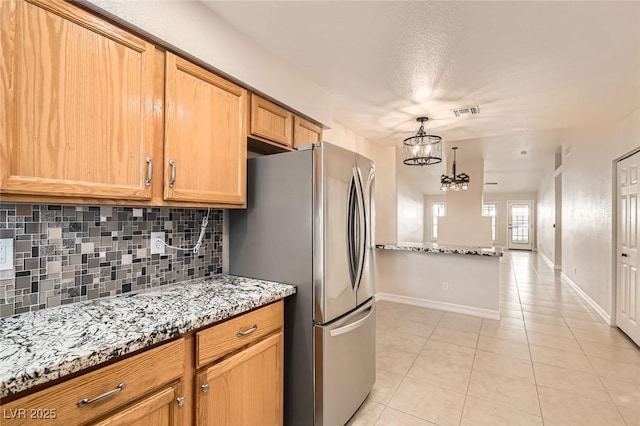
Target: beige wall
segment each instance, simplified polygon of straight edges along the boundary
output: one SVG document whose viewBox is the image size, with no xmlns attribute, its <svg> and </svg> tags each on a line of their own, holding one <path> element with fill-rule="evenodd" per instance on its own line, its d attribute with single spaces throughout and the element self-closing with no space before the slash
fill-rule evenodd
<svg viewBox="0 0 640 426">
<path fill-rule="evenodd" d="M 484 173 L 483 159 L 465 159 L 464 164 L 464 172 L 470 176 L 471 183 L 469 189 L 464 191 L 446 191 L 446 209 L 445 216 L 439 218 L 438 225 L 438 244 L 446 245 L 492 247 L 491 234 L 491 220 L 482 216 L 482 207 L 483 189 L 482 184 Z M 451 170 L 449 163 L 446 170 Z"/>
<path fill-rule="evenodd" d="M 496 221 L 496 240 L 493 245 L 506 247 L 507 243 L 508 229 L 507 205 L 508 201 L 527 200 L 532 200 L 535 206 L 537 197 L 536 193 L 525 192 L 521 193 L 484 193 L 483 198 L 483 203 L 495 203 L 497 212 Z M 435 202 L 446 202 L 445 194 L 439 194 L 437 195 L 425 195 L 424 199 L 425 209 L 425 241 L 431 242 L 431 222 L 432 218 L 431 213 L 431 205 Z M 534 221 L 537 216 L 534 207 Z M 534 236 L 536 233 L 536 226 L 534 222 Z"/>
<path fill-rule="evenodd" d="M 613 125 L 588 127 L 577 129 L 571 132 L 563 144 L 563 153 L 570 146 L 570 155 L 564 158 L 562 166 L 562 271 L 608 314 L 612 315 L 612 277 L 613 225 L 615 218 L 613 214 L 614 160 L 635 149 L 640 145 L 640 108 L 621 122 Z"/>
<path fill-rule="evenodd" d="M 366 139 L 340 124 L 334 121 L 332 128 L 323 131 L 323 140 L 345 148 L 358 153 L 370 159 L 374 159 L 376 145 L 372 144 Z"/>
<path fill-rule="evenodd" d="M 246 85 L 283 103 L 291 108 L 332 128 L 332 111 L 329 93 L 323 88 L 296 69 L 269 54 L 255 42 L 228 23 L 201 2 L 193 1 L 156 1 L 152 3 L 145 1 L 119 0 L 81 0 L 87 6 L 107 14 L 128 26 L 133 27 L 188 57 L 195 58 Z"/>
<path fill-rule="evenodd" d="M 376 243 L 394 243 L 398 242 L 397 231 L 398 216 L 397 211 L 396 166 L 396 152 L 395 147 L 380 147 L 376 146 L 374 153 L 374 158 L 376 162 L 376 189 L 375 193 L 376 201 Z"/>
</svg>

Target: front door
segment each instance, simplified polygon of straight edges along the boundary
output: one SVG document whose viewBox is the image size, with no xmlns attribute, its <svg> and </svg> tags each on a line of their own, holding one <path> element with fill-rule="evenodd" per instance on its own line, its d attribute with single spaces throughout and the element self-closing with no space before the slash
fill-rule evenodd
<svg viewBox="0 0 640 426">
<path fill-rule="evenodd" d="M 617 255 L 616 320 L 616 325 L 640 346 L 640 328 L 638 318 L 640 311 L 640 287 L 638 279 L 639 252 L 638 247 L 638 174 L 640 159 L 640 152 L 617 162 Z"/>
<path fill-rule="evenodd" d="M 529 200 L 527 201 L 508 201 L 508 248 L 513 249 L 532 250 L 533 246 L 533 202 Z"/>
</svg>

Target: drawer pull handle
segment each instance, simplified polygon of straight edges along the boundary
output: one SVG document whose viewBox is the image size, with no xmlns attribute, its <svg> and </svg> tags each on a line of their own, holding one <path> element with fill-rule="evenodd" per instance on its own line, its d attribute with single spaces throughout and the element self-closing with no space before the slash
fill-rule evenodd
<svg viewBox="0 0 640 426">
<path fill-rule="evenodd" d="M 248 335 L 256 331 L 258 327 L 257 324 L 255 325 L 249 329 L 244 331 L 241 331 L 237 332 L 237 337 L 240 337 Z"/>
<path fill-rule="evenodd" d="M 153 175 L 153 163 L 151 158 L 150 157 L 146 157 L 146 161 L 148 165 L 147 176 L 146 180 L 145 181 L 145 186 L 150 186 Z"/>
<path fill-rule="evenodd" d="M 92 404 L 114 396 L 120 392 L 127 386 L 125 382 L 119 384 L 116 388 L 98 396 L 92 399 L 87 399 L 87 398 L 80 400 L 77 404 L 78 407 L 81 408 L 84 406 Z"/>
<path fill-rule="evenodd" d="M 169 164 L 171 167 L 171 175 L 169 185 L 170 188 L 173 188 L 176 180 L 176 172 L 177 174 L 176 168 L 175 161 L 170 159 Z"/>
</svg>

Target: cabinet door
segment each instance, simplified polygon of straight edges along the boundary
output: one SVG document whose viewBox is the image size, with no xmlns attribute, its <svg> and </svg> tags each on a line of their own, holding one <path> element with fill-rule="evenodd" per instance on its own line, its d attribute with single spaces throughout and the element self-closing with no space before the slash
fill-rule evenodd
<svg viewBox="0 0 640 426">
<path fill-rule="evenodd" d="M 165 199 L 170 200 L 219 203 L 230 204 L 245 204 L 247 139 L 246 130 L 247 91 L 206 70 L 170 53 L 167 53 L 166 68 L 165 163 Z"/>
<path fill-rule="evenodd" d="M 320 142 L 322 135 L 322 131 L 321 127 L 309 121 L 294 115 L 294 148 L 297 148 L 301 145 L 312 143 Z"/>
<path fill-rule="evenodd" d="M 269 426 L 282 425 L 283 357 L 283 336 L 280 332 L 271 336 L 198 374 L 196 384 L 197 424 L 201 426 Z"/>
<path fill-rule="evenodd" d="M 1 90 L 0 95 L 6 108 L 0 115 L 0 189 L 2 193 L 104 198 L 151 199 L 151 188 L 147 176 L 153 141 L 153 45 L 70 4 L 59 0 L 2 0 L 0 7 L 0 36 L 3 58 L 0 62 Z"/>
<path fill-rule="evenodd" d="M 184 401 L 182 395 L 182 382 L 159 391 L 126 408 L 121 410 L 94 424 L 95 426 L 182 426 L 184 414 Z"/>
<path fill-rule="evenodd" d="M 251 98 L 251 135 L 261 137 L 288 146 L 292 146 L 292 124 L 293 114 L 285 109 L 252 93 Z"/>
</svg>

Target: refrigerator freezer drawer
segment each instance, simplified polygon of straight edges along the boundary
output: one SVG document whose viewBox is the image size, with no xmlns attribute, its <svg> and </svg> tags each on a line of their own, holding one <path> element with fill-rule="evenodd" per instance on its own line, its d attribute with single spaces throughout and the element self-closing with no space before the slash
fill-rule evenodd
<svg viewBox="0 0 640 426">
<path fill-rule="evenodd" d="M 375 306 L 373 300 L 369 300 L 358 309 L 345 317 L 325 326 L 318 325 L 314 327 L 315 351 L 315 426 L 327 426 L 344 425 L 360 406 L 374 385 L 375 379 Z"/>
</svg>

